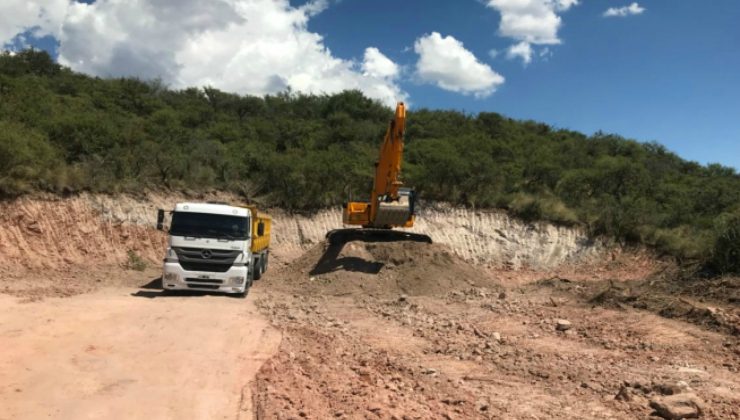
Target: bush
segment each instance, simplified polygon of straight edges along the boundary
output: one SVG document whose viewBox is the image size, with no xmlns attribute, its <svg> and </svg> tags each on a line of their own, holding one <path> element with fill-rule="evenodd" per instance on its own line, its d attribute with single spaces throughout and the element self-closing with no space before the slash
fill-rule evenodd
<svg viewBox="0 0 740 420">
<path fill-rule="evenodd" d="M 127 252 L 127 261 L 125 265 L 127 269 L 138 271 L 143 271 L 147 268 L 148 264 L 145 260 L 134 251 L 129 249 Z"/>
<path fill-rule="evenodd" d="M 716 270 L 722 273 L 731 273 L 740 274 L 740 213 L 736 213 L 726 217 L 720 222 L 720 226 L 714 246 L 712 254 L 712 264 Z"/>
<path fill-rule="evenodd" d="M 14 196 L 32 191 L 36 189 L 51 189 L 53 184 L 54 170 L 60 163 L 53 148 L 42 134 L 34 130 L 30 130 L 19 124 L 0 120 L 0 196 Z"/>
</svg>

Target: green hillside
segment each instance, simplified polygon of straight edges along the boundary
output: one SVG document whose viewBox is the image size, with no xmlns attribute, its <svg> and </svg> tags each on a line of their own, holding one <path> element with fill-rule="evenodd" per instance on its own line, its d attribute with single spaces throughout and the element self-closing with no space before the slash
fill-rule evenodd
<svg viewBox="0 0 740 420">
<path fill-rule="evenodd" d="M 156 81 L 92 78 L 60 67 L 45 52 L 25 51 L 15 55 L 0 55 L 0 196 L 9 198 L 35 191 L 62 193 L 135 191 L 147 188 L 223 189 L 239 193 L 264 204 L 299 210 L 309 210 L 342 203 L 351 190 L 355 196 L 367 195 L 379 144 L 392 111 L 354 91 L 320 96 L 287 93 L 262 97 L 235 95 L 210 88 L 173 90 Z M 420 109 L 409 112 L 404 172 L 405 184 L 415 186 L 423 198 L 481 208 L 504 208 L 524 219 L 583 225 L 595 234 L 604 234 L 626 241 L 644 243 L 681 258 L 710 260 L 722 271 L 739 270 L 740 177 L 734 169 L 716 165 L 705 166 L 683 160 L 657 143 L 645 144 L 608 134 L 589 136 L 531 121 L 516 121 L 495 113 L 469 115 L 454 111 Z"/>
</svg>

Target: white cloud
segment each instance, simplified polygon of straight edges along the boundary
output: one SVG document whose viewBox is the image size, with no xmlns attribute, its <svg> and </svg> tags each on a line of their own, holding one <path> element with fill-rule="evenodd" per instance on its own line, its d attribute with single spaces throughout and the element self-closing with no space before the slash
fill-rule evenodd
<svg viewBox="0 0 740 420">
<path fill-rule="evenodd" d="M 518 43 L 509 48 L 508 54 L 522 58 L 525 64 L 530 62 L 532 57 L 531 50 L 531 45 L 551 45 L 560 44 L 561 40 L 558 35 L 558 31 L 562 24 L 562 20 L 559 14 L 579 4 L 579 0 L 487 0 L 487 6 L 498 11 L 501 15 L 501 20 L 499 26 L 499 35 L 514 39 Z"/>
<path fill-rule="evenodd" d="M 610 8 L 606 10 L 603 14 L 604 17 L 625 17 L 631 15 L 638 15 L 643 13 L 647 9 L 641 7 L 638 3 L 634 2 L 628 6 L 617 8 Z"/>
<path fill-rule="evenodd" d="M 175 87 L 210 85 L 228 91 L 260 95 L 278 92 L 289 87 L 295 91 L 310 93 L 332 93 L 347 89 L 358 89 L 390 106 L 407 97 L 397 84 L 397 73 L 390 70 L 396 65 L 376 49 L 368 49 L 362 63 L 335 57 L 324 44 L 321 36 L 307 29 L 308 20 L 328 7 L 328 0 L 313 0 L 300 7 L 292 7 L 287 0 L 99 0 L 92 4 L 73 2 L 69 4 L 59 23 L 45 24 L 60 42 L 59 61 L 75 70 L 98 76 L 136 76 L 147 79 L 158 77 Z M 9 35 L 42 23 L 29 18 L 8 29 L 4 22 L 0 25 Z M 32 9 L 28 16 L 38 15 L 41 6 L 27 6 Z M 17 0 L 19 4 L 41 4 L 42 0 L 31 2 Z"/>
<path fill-rule="evenodd" d="M 57 36 L 68 6 L 68 0 L 47 0 L 35 2 L 24 0 L 1 0 L 0 5 L 0 47 L 6 46 L 12 43 L 15 37 L 30 30 L 35 37 L 41 37 L 47 35 Z"/>
<path fill-rule="evenodd" d="M 527 65 L 532 61 L 533 51 L 531 44 L 523 41 L 519 43 L 512 45 L 507 51 L 507 58 L 512 59 L 517 57 L 521 58 L 524 64 Z"/>
<path fill-rule="evenodd" d="M 362 64 L 363 74 L 373 77 L 386 78 L 395 78 L 399 73 L 398 65 L 392 61 L 378 50 L 376 47 L 370 47 L 365 50 L 363 65 Z"/>
<path fill-rule="evenodd" d="M 499 51 L 495 49 L 492 49 L 488 51 L 488 54 L 491 59 L 495 59 L 499 56 L 500 52 Z"/>
<path fill-rule="evenodd" d="M 422 81 L 435 84 L 443 89 L 464 94 L 472 94 L 478 97 L 485 97 L 494 92 L 498 86 L 504 83 L 504 78 L 485 63 L 481 63 L 471 52 L 464 48 L 463 44 L 452 36 L 442 37 L 437 31 L 417 39 L 414 46 L 414 51 L 420 56 L 416 65 L 416 73 Z"/>
</svg>

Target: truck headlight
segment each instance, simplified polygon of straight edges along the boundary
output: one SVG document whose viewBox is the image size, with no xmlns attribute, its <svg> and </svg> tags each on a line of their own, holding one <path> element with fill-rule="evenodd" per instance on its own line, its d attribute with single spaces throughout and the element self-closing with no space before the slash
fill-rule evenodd
<svg viewBox="0 0 740 420">
<path fill-rule="evenodd" d="M 236 276 L 234 277 L 230 277 L 229 280 L 233 285 L 241 285 L 244 281 L 244 277 L 240 276 Z"/>
<path fill-rule="evenodd" d="M 172 248 L 168 248 L 167 251 L 166 256 L 165 258 L 166 262 L 176 262 L 179 260 L 177 254 Z"/>
<path fill-rule="evenodd" d="M 179 281 L 179 277 L 177 273 L 171 272 L 169 273 L 165 273 L 163 277 L 164 281 L 169 282 L 175 282 Z"/>
</svg>

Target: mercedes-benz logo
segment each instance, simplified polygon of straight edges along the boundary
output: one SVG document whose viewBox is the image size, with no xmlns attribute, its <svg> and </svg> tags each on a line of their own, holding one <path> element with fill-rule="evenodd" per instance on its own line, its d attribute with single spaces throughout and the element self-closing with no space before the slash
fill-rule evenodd
<svg viewBox="0 0 740 420">
<path fill-rule="evenodd" d="M 201 255 L 203 259 L 210 259 L 212 256 L 212 251 L 208 249 L 204 249 L 203 251 L 202 249 Z"/>
</svg>

